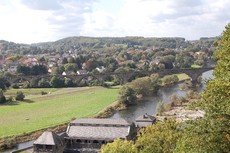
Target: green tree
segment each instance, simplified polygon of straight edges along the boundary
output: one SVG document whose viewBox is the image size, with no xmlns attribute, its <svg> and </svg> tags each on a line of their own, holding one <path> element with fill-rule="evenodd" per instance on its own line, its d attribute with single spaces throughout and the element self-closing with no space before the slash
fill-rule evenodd
<svg viewBox="0 0 230 153">
<path fill-rule="evenodd" d="M 71 56 L 70 57 L 69 56 L 67 60 L 68 62 L 69 63 L 75 63 L 75 59 Z"/>
<path fill-rule="evenodd" d="M 136 93 L 138 95 L 146 96 L 150 96 L 157 92 L 158 88 L 157 82 L 153 81 L 152 81 L 150 77 L 141 77 L 143 78 L 139 78 L 135 80 L 133 80 L 130 84 L 130 85 Z"/>
<path fill-rule="evenodd" d="M 10 84 L 5 77 L 0 77 L 0 89 L 2 90 L 6 90 L 6 88 L 10 86 Z"/>
<path fill-rule="evenodd" d="M 159 115 L 163 115 L 162 114 L 164 111 L 164 104 L 161 100 L 157 105 L 156 110 L 157 108 L 157 112 Z"/>
<path fill-rule="evenodd" d="M 218 59 L 214 72 L 215 79 L 208 81 L 206 90 L 205 90 L 199 103 L 197 103 L 201 108 L 205 110 L 206 114 L 204 118 L 200 120 L 192 122 L 191 126 L 188 126 L 186 131 L 178 144 L 177 151 L 179 152 L 183 151 L 184 152 L 194 152 L 201 153 L 205 152 L 214 153 L 218 152 L 225 153 L 230 152 L 230 106 L 230 80 L 229 82 L 230 76 L 230 46 L 229 48 L 230 40 L 230 24 L 228 24 L 225 31 L 223 32 L 221 38 L 217 42 L 217 51 L 214 56 Z"/>
<path fill-rule="evenodd" d="M 55 88 L 65 87 L 64 86 L 64 80 L 55 76 L 53 76 L 50 81 L 50 85 Z"/>
<path fill-rule="evenodd" d="M 24 93 L 22 91 L 18 91 L 16 94 L 16 95 L 15 99 L 18 100 L 23 101 L 25 97 Z"/>
<path fill-rule="evenodd" d="M 40 80 L 39 79 L 38 86 L 38 87 L 43 88 L 49 88 L 50 86 L 49 82 L 47 81 L 43 78 Z"/>
<path fill-rule="evenodd" d="M 62 60 L 62 64 L 67 64 L 68 62 L 67 58 L 65 56 Z"/>
<path fill-rule="evenodd" d="M 100 152 L 103 153 L 137 153 L 137 150 L 133 142 L 131 141 L 124 140 L 124 141 L 120 139 L 116 139 L 113 143 L 109 143 L 105 145 L 103 145 Z"/>
<path fill-rule="evenodd" d="M 0 89 L 0 104 L 7 102 L 6 101 L 6 99 L 4 95 L 3 90 Z"/>
<path fill-rule="evenodd" d="M 166 120 L 163 122 L 159 122 L 154 125 L 150 126 L 147 127 L 142 130 L 141 131 L 138 135 L 138 137 L 136 143 L 136 147 L 139 148 L 139 152 L 142 153 L 173 153 L 176 146 L 177 142 L 180 137 L 182 132 L 181 131 L 180 124 L 174 120 Z"/>
<path fill-rule="evenodd" d="M 119 102 L 123 104 L 128 105 L 135 103 L 137 98 L 136 97 L 134 90 L 130 87 L 130 86 L 126 85 L 122 87 L 119 92 Z"/>
<path fill-rule="evenodd" d="M 78 65 L 75 63 L 69 63 L 64 65 L 65 71 L 71 71 L 76 72 L 78 69 Z"/>
<path fill-rule="evenodd" d="M 73 87 L 74 85 L 73 81 L 71 81 L 73 80 L 69 78 L 65 78 L 64 81 L 65 86 L 68 87 Z"/>
</svg>

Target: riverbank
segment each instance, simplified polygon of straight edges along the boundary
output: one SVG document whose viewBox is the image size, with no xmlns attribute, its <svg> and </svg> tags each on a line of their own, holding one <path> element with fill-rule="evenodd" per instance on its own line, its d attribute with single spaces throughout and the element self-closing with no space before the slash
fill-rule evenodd
<svg viewBox="0 0 230 153">
<path fill-rule="evenodd" d="M 191 91 L 184 97 L 179 97 L 181 98 L 176 97 L 172 97 L 170 102 L 166 104 L 164 104 L 164 111 L 156 115 L 157 119 L 157 120 L 162 121 L 166 119 L 174 118 L 175 119 L 180 122 L 183 122 L 189 120 L 194 120 L 198 118 L 203 118 L 205 114 L 205 112 L 201 110 L 197 109 L 192 109 L 194 110 L 189 109 L 189 106 L 193 104 L 192 103 L 197 101 L 200 100 L 201 97 L 200 96 L 197 92 Z"/>
</svg>

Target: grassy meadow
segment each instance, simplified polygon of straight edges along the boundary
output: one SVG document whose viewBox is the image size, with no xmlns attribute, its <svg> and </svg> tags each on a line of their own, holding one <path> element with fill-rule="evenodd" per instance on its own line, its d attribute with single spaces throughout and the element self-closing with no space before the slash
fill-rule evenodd
<svg viewBox="0 0 230 153">
<path fill-rule="evenodd" d="M 15 95 L 18 90 L 24 92 L 26 96 L 24 102 L 10 102 L 0 106 L 0 137 L 18 135 L 57 125 L 67 122 L 74 118 L 87 117 L 93 117 L 100 111 L 109 105 L 116 101 L 118 94 L 118 88 L 113 88 L 109 89 L 101 87 L 84 87 L 80 88 L 74 88 L 52 89 L 53 88 L 45 89 L 17 89 L 8 90 L 4 95 L 9 96 Z M 41 90 L 49 93 L 45 95 L 41 95 Z"/>
</svg>

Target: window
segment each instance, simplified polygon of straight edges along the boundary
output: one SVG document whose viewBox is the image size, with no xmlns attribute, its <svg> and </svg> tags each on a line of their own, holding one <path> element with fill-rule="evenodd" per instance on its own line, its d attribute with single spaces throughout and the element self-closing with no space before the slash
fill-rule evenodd
<svg viewBox="0 0 230 153">
<path fill-rule="evenodd" d="M 95 140 L 92 142 L 98 144 L 99 143 L 98 140 Z"/>
<path fill-rule="evenodd" d="M 51 150 L 52 149 L 52 145 L 46 145 L 46 149 Z"/>
</svg>

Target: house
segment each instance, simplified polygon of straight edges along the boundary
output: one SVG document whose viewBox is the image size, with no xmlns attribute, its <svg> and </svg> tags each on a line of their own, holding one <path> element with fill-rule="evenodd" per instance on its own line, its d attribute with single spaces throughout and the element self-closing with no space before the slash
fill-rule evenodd
<svg viewBox="0 0 230 153">
<path fill-rule="evenodd" d="M 78 70 L 77 73 L 77 75 L 86 75 L 88 72 L 85 70 Z"/>
<path fill-rule="evenodd" d="M 134 123 L 128 123 L 126 120 L 122 119 L 105 119 L 87 118 L 83 118 L 81 119 L 77 119 L 69 123 L 69 125 L 66 132 L 67 136 L 67 137 L 63 138 L 65 139 L 66 146 L 64 150 L 64 152 L 85 152 L 83 151 L 90 152 L 98 152 L 103 144 L 105 144 L 113 141 L 118 138 L 122 139 L 127 140 L 133 139 L 136 135 L 136 131 Z"/>
<path fill-rule="evenodd" d="M 154 116 L 148 115 L 147 113 L 143 115 L 138 117 L 135 121 L 135 124 L 138 129 L 146 127 L 151 125 L 155 123 L 156 122 L 156 118 Z"/>
<path fill-rule="evenodd" d="M 62 153 L 65 145 L 64 144 L 64 140 L 63 142 L 62 136 L 58 136 L 58 135 L 52 132 L 46 131 L 33 143 L 34 152 L 37 153 L 47 152 L 52 153 Z"/>
<path fill-rule="evenodd" d="M 96 70 L 100 73 L 102 73 L 105 69 L 105 67 L 103 66 L 99 66 L 101 67 L 97 67 Z"/>
</svg>

